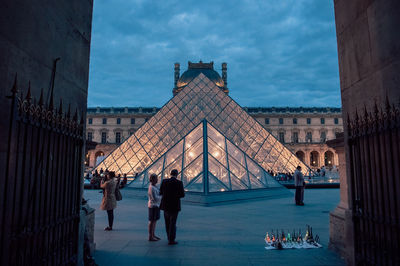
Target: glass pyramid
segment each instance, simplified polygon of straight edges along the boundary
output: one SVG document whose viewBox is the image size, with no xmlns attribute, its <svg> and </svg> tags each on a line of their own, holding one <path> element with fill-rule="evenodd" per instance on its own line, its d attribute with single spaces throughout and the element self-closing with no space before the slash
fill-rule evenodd
<svg viewBox="0 0 400 266">
<path fill-rule="evenodd" d="M 268 171 L 288 173 L 294 172 L 296 167 L 300 164 L 305 175 L 311 170 L 272 135 L 257 121 L 249 115 L 230 97 L 204 75 L 201 73 L 189 83 L 186 87 L 169 101 L 150 119 L 97 166 L 97 170 L 101 168 L 130 176 L 141 173 L 151 165 L 155 165 L 162 155 L 173 147 L 177 147 L 179 141 L 204 120 L 217 129 L 233 145 L 239 148 L 263 168 Z"/>
<path fill-rule="evenodd" d="M 168 178 L 172 169 L 177 169 L 179 172 L 178 179 L 182 180 L 184 187 L 186 191 L 203 193 L 264 188 L 277 187 L 282 187 L 266 171 L 217 130 L 204 120 L 187 135 L 138 176 L 129 186 L 137 188 L 146 188 L 149 184 L 149 177 L 153 172 L 162 178 Z"/>
</svg>

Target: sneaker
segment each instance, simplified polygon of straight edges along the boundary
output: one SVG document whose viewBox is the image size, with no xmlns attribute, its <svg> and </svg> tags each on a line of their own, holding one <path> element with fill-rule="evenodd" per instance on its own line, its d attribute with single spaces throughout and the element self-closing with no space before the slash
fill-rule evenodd
<svg viewBox="0 0 400 266">
<path fill-rule="evenodd" d="M 174 241 L 172 241 L 167 244 L 169 245 L 175 245 L 179 243 L 175 241 Z"/>
<path fill-rule="evenodd" d="M 111 227 L 107 227 L 103 230 L 106 231 L 111 231 L 113 229 Z"/>
</svg>

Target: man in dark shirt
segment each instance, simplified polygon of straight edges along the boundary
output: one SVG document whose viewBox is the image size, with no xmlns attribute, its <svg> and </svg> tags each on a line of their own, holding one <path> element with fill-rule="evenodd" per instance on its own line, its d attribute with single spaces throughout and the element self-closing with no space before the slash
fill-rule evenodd
<svg viewBox="0 0 400 266">
<path fill-rule="evenodd" d="M 178 213 L 181 209 L 180 197 L 182 199 L 185 195 L 182 181 L 177 179 L 178 174 L 178 170 L 174 169 L 171 172 L 171 178 L 163 180 L 161 184 L 160 191 L 160 195 L 162 195 L 162 201 L 161 199 L 160 209 L 164 211 L 165 225 L 169 243 L 169 245 L 174 245 L 178 243 L 175 241 L 176 233 L 176 224 Z"/>
</svg>

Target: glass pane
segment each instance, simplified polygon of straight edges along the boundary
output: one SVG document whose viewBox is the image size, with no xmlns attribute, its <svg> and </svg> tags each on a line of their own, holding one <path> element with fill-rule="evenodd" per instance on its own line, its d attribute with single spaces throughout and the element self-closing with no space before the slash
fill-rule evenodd
<svg viewBox="0 0 400 266">
<path fill-rule="evenodd" d="M 247 183 L 247 172 L 245 168 L 236 161 L 230 156 L 229 157 L 229 168 L 231 173 L 232 173 L 240 179 L 244 181 L 243 182 Z"/>
<path fill-rule="evenodd" d="M 263 177 L 257 177 L 251 174 L 249 174 L 249 175 L 251 186 L 252 189 L 263 188 L 265 188 L 265 185 L 261 182 L 262 178 Z"/>
<path fill-rule="evenodd" d="M 187 149 L 191 147 L 201 136 L 202 138 L 203 131 L 203 127 L 201 123 L 199 126 L 186 136 L 185 141 L 185 149 Z"/>
<path fill-rule="evenodd" d="M 247 161 L 247 165 L 249 172 L 255 176 L 259 179 L 263 176 L 263 169 L 260 167 L 250 159 L 249 158 L 245 161 Z"/>
<path fill-rule="evenodd" d="M 242 152 L 229 141 L 227 141 L 228 153 L 231 156 L 242 165 L 245 165 L 244 157 Z"/>
<path fill-rule="evenodd" d="M 221 147 L 224 149 L 225 145 L 225 138 L 216 130 L 208 124 L 207 127 L 207 131 L 208 137 L 209 137 L 216 143 Z"/>
<path fill-rule="evenodd" d="M 227 169 L 219 163 L 210 155 L 208 156 L 209 170 L 218 180 L 219 180 L 223 183 L 224 183 L 226 187 L 230 187 L 229 182 L 229 178 Z"/>
<path fill-rule="evenodd" d="M 164 158 L 164 156 L 161 158 L 150 167 L 147 171 L 149 174 L 150 175 L 154 173 L 155 174 L 159 176 L 159 180 L 161 178 L 160 175 L 162 170 Z"/>
<path fill-rule="evenodd" d="M 177 145 L 175 145 L 172 149 L 168 151 L 166 155 L 166 159 L 165 166 L 167 166 L 175 160 L 178 156 L 182 154 L 183 142 L 184 141 L 180 141 Z"/>
<path fill-rule="evenodd" d="M 195 178 L 199 173 L 203 171 L 203 158 L 201 157 L 199 157 L 187 167 L 184 169 L 182 179 L 184 186 L 185 186 Z"/>
<path fill-rule="evenodd" d="M 185 155 L 185 162 L 184 160 L 185 167 L 189 164 L 200 155 L 203 153 L 203 141 L 204 140 L 200 139 L 184 153 Z"/>
<path fill-rule="evenodd" d="M 248 188 L 239 178 L 232 174 L 230 175 L 231 179 L 232 190 L 241 190 L 248 189 Z"/>
<path fill-rule="evenodd" d="M 136 178 L 130 183 L 129 187 L 142 188 L 143 184 L 144 175 L 143 173 Z"/>
<path fill-rule="evenodd" d="M 164 178 L 169 178 L 172 169 L 177 169 L 179 173 L 178 177 L 180 178 L 180 173 L 182 169 L 182 155 L 181 155 L 173 162 L 168 166 L 165 168 L 164 173 Z"/>
<path fill-rule="evenodd" d="M 186 187 L 185 186 L 185 191 L 198 192 L 204 192 L 203 175 L 201 174 L 197 177 L 195 181 L 194 181 Z"/>
<path fill-rule="evenodd" d="M 210 139 L 208 139 L 208 152 L 216 159 L 225 167 L 227 167 L 227 160 L 225 151 L 220 147 L 213 141 Z"/>
<path fill-rule="evenodd" d="M 220 192 L 227 191 L 230 189 L 226 186 L 216 178 L 210 173 L 209 173 L 208 177 L 209 183 L 208 181 L 209 187 L 209 192 Z"/>
</svg>

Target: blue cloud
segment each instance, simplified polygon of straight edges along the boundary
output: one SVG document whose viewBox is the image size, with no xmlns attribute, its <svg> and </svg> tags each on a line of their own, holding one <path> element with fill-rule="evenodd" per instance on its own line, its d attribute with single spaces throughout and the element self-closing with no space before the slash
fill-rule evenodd
<svg viewBox="0 0 400 266">
<path fill-rule="evenodd" d="M 254 0 L 238 1 L 147 1 L 110 0 L 106 1 L 95 1 L 94 7 L 88 106 L 161 106 L 172 97 L 173 77 L 173 63 L 181 62 L 181 73 L 187 68 L 187 61 L 214 61 L 216 70 L 220 72 L 222 62 L 228 62 L 228 84 L 231 96 L 242 106 L 341 106 L 333 2 L 317 0 L 258 1 Z"/>
</svg>

